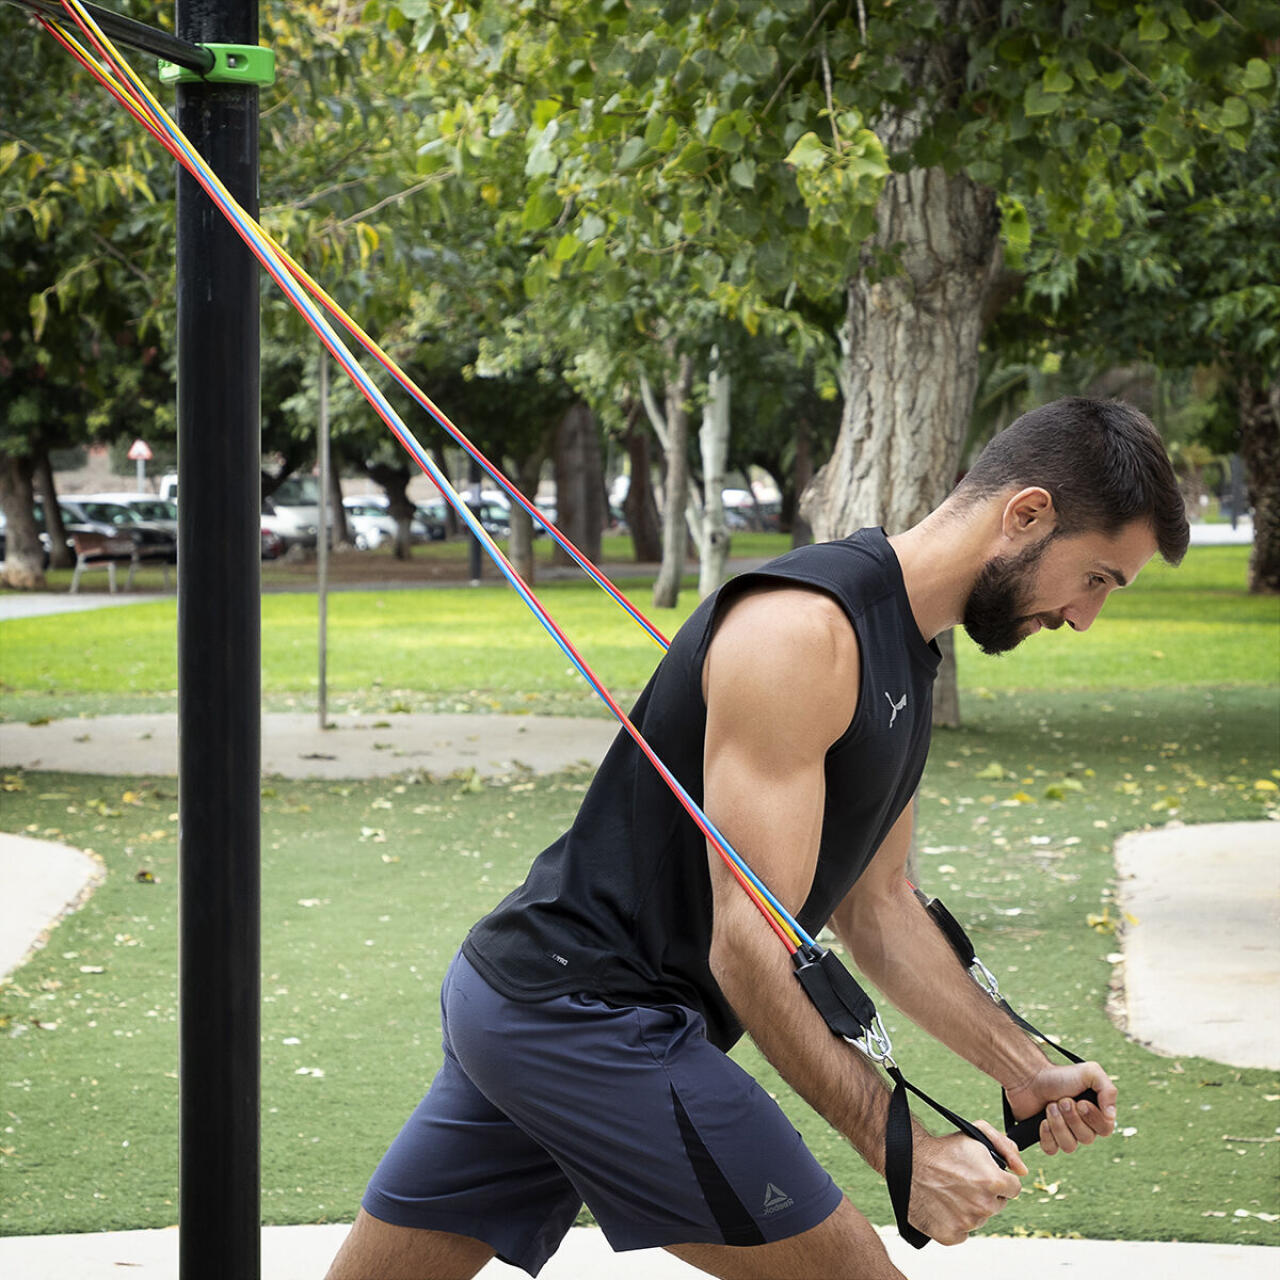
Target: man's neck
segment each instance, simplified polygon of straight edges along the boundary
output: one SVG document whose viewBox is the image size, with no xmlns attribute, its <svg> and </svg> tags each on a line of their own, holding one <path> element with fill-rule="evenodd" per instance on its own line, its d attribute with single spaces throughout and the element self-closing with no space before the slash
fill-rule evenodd
<svg viewBox="0 0 1280 1280">
<path fill-rule="evenodd" d="M 992 534 L 984 511 L 980 506 L 971 512 L 962 512 L 942 507 L 910 529 L 889 537 L 889 542 L 898 558 L 912 611 L 922 636 L 927 642 L 961 621 L 969 592 L 986 557 Z"/>
</svg>

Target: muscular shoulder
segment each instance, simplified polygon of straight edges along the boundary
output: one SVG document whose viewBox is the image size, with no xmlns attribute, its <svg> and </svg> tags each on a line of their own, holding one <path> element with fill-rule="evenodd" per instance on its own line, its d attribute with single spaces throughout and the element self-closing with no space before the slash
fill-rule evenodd
<svg viewBox="0 0 1280 1280">
<path fill-rule="evenodd" d="M 719 620 L 704 664 L 703 687 L 710 708 L 713 698 L 728 699 L 754 709 L 753 714 L 782 728 L 787 724 L 832 743 L 845 731 L 852 717 L 858 694 L 859 655 L 856 636 L 847 615 L 836 601 L 821 591 L 788 586 L 755 588 L 730 604 Z"/>
</svg>

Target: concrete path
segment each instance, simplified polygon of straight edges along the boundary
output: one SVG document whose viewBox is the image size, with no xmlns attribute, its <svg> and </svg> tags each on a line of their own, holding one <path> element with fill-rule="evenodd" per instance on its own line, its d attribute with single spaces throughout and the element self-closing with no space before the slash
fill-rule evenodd
<svg viewBox="0 0 1280 1280">
<path fill-rule="evenodd" d="M 120 606 L 157 599 L 153 594 L 128 592 L 108 593 L 86 592 L 73 595 L 63 592 L 26 593 L 7 591 L 0 594 L 0 621 L 22 618 L 94 610 L 99 608 Z"/>
<path fill-rule="evenodd" d="M 0 981 L 21 964 L 34 947 L 39 946 L 50 929 L 89 894 L 105 874 L 102 865 L 87 854 L 63 845 L 16 835 L 0 834 L 0 938 Z"/>
<path fill-rule="evenodd" d="M 1125 1028 L 1129 1036 L 1163 1054 L 1201 1056 L 1240 1067 L 1280 1067 L 1280 822 L 1205 825 L 1131 834 L 1120 839 L 1116 852 L 1120 907 L 1130 917 L 1123 930 Z"/>
<path fill-rule="evenodd" d="M 891 1229 L 880 1232 L 893 1261 L 912 1280 L 1036 1280 L 1063 1276 L 1091 1280 L 1270 1280 L 1276 1275 L 1277 1250 L 1256 1246 L 975 1237 L 961 1246 L 947 1249 L 932 1243 L 919 1253 L 902 1243 Z M 173 1280 L 177 1277 L 178 1233 L 175 1229 L 61 1237 L 0 1238 L 0 1275 L 18 1280 L 115 1280 L 124 1275 L 145 1280 Z M 703 1274 L 658 1249 L 614 1254 L 598 1229 L 575 1228 L 540 1274 L 539 1280 L 685 1280 Z M 346 1234 L 346 1225 L 331 1225 L 264 1228 L 262 1234 L 262 1280 L 320 1280 Z M 481 1272 L 481 1280 L 518 1280 L 526 1273 L 495 1261 Z"/>
<path fill-rule="evenodd" d="M 474 769 L 483 776 L 505 775 L 525 769 L 540 773 L 556 772 L 579 764 L 598 764 L 618 730 L 613 720 L 544 716 L 452 714 L 346 715 L 330 717 L 334 727 L 321 731 L 315 714 L 272 714 L 262 718 L 262 773 L 296 779 L 382 777 L 417 769 L 442 777 L 461 769 Z M 0 721 L 0 767 L 117 775 L 138 774 L 177 776 L 178 726 L 176 713 L 135 716 L 101 716 L 88 719 L 56 720 L 40 725 Z"/>
</svg>

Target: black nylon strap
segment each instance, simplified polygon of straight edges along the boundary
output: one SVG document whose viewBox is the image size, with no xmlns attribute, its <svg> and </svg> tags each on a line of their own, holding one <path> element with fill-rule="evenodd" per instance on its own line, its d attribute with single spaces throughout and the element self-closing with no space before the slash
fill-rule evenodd
<svg viewBox="0 0 1280 1280">
<path fill-rule="evenodd" d="M 873 1002 L 835 955 L 825 948 L 804 946 L 793 955 L 796 977 L 832 1032 L 847 1039 L 855 1040 L 871 1029 L 876 1013 Z"/>
<path fill-rule="evenodd" d="M 952 947 L 963 966 L 967 969 L 972 965 L 976 957 L 974 948 L 967 934 L 956 919 L 938 899 L 934 898 L 928 903 L 926 908 Z"/>
<path fill-rule="evenodd" d="M 1006 999 L 1002 997 L 997 1003 L 1017 1025 L 1038 1039 L 1049 1045 L 1065 1058 L 1076 1064 L 1083 1063 L 1083 1059 L 1050 1038 L 1013 1009 Z"/>
<path fill-rule="evenodd" d="M 886 1131 L 886 1180 L 899 1233 L 907 1243 L 919 1250 L 931 1239 L 909 1222 L 911 1179 L 913 1169 L 911 1123 L 907 1091 L 914 1094 L 969 1137 L 983 1145 L 1001 1170 L 1007 1169 L 1007 1162 L 983 1132 L 970 1122 L 937 1101 L 906 1079 L 898 1067 L 886 1065 L 886 1072 L 896 1084 L 890 1099 L 889 1121 Z"/>
<path fill-rule="evenodd" d="M 890 1097 L 885 1139 L 885 1178 L 900 1235 L 908 1243 L 919 1250 L 931 1239 L 908 1222 L 913 1166 L 913 1139 L 908 1091 L 914 1094 L 964 1133 L 985 1146 L 1001 1170 L 1008 1164 L 981 1130 L 910 1083 L 891 1060 L 882 1064 L 895 1085 Z M 822 947 L 805 945 L 793 955 L 796 977 L 833 1034 L 853 1041 L 870 1033 L 876 1016 L 874 1003 L 836 956 Z"/>
<path fill-rule="evenodd" d="M 931 1238 L 909 1223 L 911 1185 L 913 1166 L 913 1140 L 909 1102 L 904 1084 L 899 1077 L 891 1094 L 885 1136 L 885 1178 L 899 1234 L 913 1248 L 922 1249 Z"/>
<path fill-rule="evenodd" d="M 963 966 L 967 969 L 973 964 L 976 954 L 971 941 L 959 923 L 937 898 L 932 899 L 913 886 L 916 896 L 941 930 Z M 1019 1121 L 1014 1117 L 1006 1095 L 1002 1092 L 1002 1106 L 1006 1135 L 1023 1151 L 1038 1142 L 1040 1125 L 1048 1116 L 1044 1109 L 1035 1115 Z M 996 1000 L 997 1005 L 1023 1030 L 1054 1049 L 1069 1061 L 1078 1064 L 1084 1060 L 1046 1035 L 1016 1011 L 1001 995 Z M 1095 1090 L 1089 1089 L 1076 1096 L 1076 1102 L 1087 1101 L 1097 1106 L 1097 1096 Z"/>
</svg>

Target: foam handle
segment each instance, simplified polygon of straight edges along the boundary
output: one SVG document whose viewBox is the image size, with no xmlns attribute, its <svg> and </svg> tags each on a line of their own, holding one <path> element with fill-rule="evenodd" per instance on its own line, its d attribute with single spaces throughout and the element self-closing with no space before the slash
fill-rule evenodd
<svg viewBox="0 0 1280 1280">
<path fill-rule="evenodd" d="M 1046 1119 L 1047 1113 L 1044 1109 L 1037 1114 L 1022 1120 L 1013 1120 L 1009 1114 L 1006 1098 L 1006 1135 L 1015 1142 L 1019 1150 L 1024 1150 L 1036 1144 L 1039 1140 L 1040 1124 Z M 1096 1091 L 1089 1089 L 1076 1096 L 1075 1102 L 1088 1102 L 1096 1106 L 1098 1101 Z"/>
</svg>

